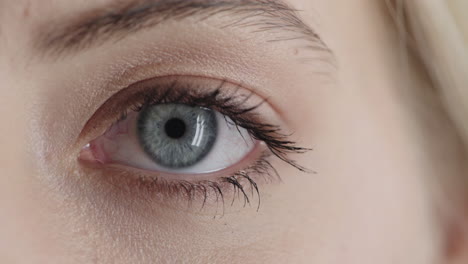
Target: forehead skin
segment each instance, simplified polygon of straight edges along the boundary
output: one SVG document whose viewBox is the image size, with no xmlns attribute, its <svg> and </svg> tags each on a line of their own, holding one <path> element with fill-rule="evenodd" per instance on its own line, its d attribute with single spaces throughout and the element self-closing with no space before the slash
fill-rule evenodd
<svg viewBox="0 0 468 264">
<path fill-rule="evenodd" d="M 432 243 L 434 236 L 422 178 L 435 171 L 427 172 L 421 164 L 427 164 L 426 149 L 420 150 L 413 145 L 427 134 L 414 127 L 415 121 L 399 108 L 402 104 L 398 40 L 382 1 L 368 0 L 343 1 L 337 0 L 288 0 L 293 7 L 302 11 L 300 15 L 306 23 L 314 27 L 336 56 L 338 64 L 332 85 L 321 87 L 302 74 L 307 65 L 291 66 L 291 90 L 272 91 L 287 111 L 289 119 L 306 145 L 317 146 L 317 151 L 309 156 L 299 158 L 299 162 L 313 165 L 324 176 L 308 177 L 282 167 L 284 184 L 267 187 L 261 211 L 245 209 L 215 221 L 211 218 L 190 218 L 181 213 L 173 215 L 123 214 L 121 209 L 111 204 L 102 207 L 85 184 L 75 186 L 81 196 L 63 195 L 66 185 L 44 186 L 41 179 L 52 177 L 35 166 L 37 162 L 55 162 L 33 151 L 40 148 L 55 150 L 62 137 L 79 132 L 81 122 L 70 128 L 62 126 L 62 122 L 50 122 L 48 127 L 30 126 L 43 117 L 35 111 L 59 79 L 72 79 L 87 70 L 83 63 L 104 50 L 100 49 L 56 63 L 39 61 L 30 45 L 37 26 L 46 24 L 96 5 L 105 5 L 109 0 L 74 1 L 70 0 L 0 0 L 0 112 L 4 113 L 1 126 L 0 158 L 0 263 L 155 263 L 173 263 L 183 260 L 195 263 L 429 263 L 428 258 L 437 253 Z M 63 95 L 64 100 L 73 101 L 75 93 L 67 90 Z M 55 131 L 40 139 L 34 135 L 51 128 Z M 74 158 L 64 155 L 64 168 Z M 52 168 L 53 173 L 77 173 Z M 77 70 L 63 73 L 60 68 Z M 137 37 L 127 43 L 140 43 Z M 101 212 L 99 217 L 89 212 Z M 148 40 L 146 34 L 138 35 Z M 47 116 L 58 115 L 52 111 Z"/>
</svg>

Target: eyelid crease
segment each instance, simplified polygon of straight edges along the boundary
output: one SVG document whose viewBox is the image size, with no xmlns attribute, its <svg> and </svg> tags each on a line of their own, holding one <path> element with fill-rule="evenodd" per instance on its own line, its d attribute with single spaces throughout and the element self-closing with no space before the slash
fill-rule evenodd
<svg viewBox="0 0 468 264">
<path fill-rule="evenodd" d="M 138 82 L 143 82 L 148 81 L 153 79 L 172 78 L 185 78 L 204 79 L 213 81 L 218 82 L 224 82 L 232 86 L 237 87 L 245 90 L 249 93 L 253 95 L 254 94 L 262 98 L 265 102 L 269 103 L 269 105 L 281 118 L 286 119 L 284 115 L 284 111 L 275 104 L 271 104 L 271 99 L 268 93 L 271 93 L 271 90 L 259 89 L 250 87 L 242 83 L 230 78 L 224 78 L 222 79 L 206 75 L 188 74 L 171 74 L 163 75 L 146 79 Z M 138 68 L 134 68 L 128 69 L 120 73 L 116 78 L 118 80 L 126 80 L 130 77 L 136 75 L 142 70 L 139 66 Z M 124 85 L 118 82 L 113 84 L 112 86 L 119 87 Z M 117 90 L 114 88 L 110 88 L 107 90 L 112 91 Z M 150 68 L 154 67 L 151 63 L 148 67 Z M 120 87 L 117 91 L 122 89 Z"/>
</svg>

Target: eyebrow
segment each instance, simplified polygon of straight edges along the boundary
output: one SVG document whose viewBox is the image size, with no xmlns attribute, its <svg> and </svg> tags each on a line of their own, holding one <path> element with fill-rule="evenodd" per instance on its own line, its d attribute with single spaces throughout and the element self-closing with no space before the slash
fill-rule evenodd
<svg viewBox="0 0 468 264">
<path fill-rule="evenodd" d="M 46 55 L 58 57 L 76 53 L 80 51 L 104 44 L 111 40 L 119 40 L 146 28 L 151 28 L 170 20 L 179 21 L 188 18 L 198 18 L 198 21 L 203 21 L 215 16 L 228 17 L 227 22 L 220 26 L 221 28 L 236 27 L 250 28 L 252 33 L 268 32 L 273 33 L 267 41 L 271 42 L 301 40 L 305 41 L 304 48 L 332 53 L 316 32 L 298 17 L 297 11 L 281 0 L 138 0 L 125 3 L 112 3 L 103 8 L 88 11 L 62 22 L 48 23 L 39 28 L 36 44 L 37 49 Z"/>
</svg>

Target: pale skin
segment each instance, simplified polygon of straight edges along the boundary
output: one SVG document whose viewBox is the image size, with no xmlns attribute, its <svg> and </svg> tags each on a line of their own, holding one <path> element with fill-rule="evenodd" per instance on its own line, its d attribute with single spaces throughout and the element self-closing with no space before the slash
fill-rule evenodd
<svg viewBox="0 0 468 264">
<path fill-rule="evenodd" d="M 109 6 L 112 0 L 88 1 L 49 0 L 45 1 L 0 0 L 0 110 L 2 114 L 0 145 L 0 263 L 382 263 L 466 263 L 460 253 L 447 252 L 449 239 L 435 205 L 432 183 L 444 177 L 462 177 L 465 163 L 455 131 L 442 111 L 427 106 L 434 99 L 421 96 L 430 84 L 412 62 L 403 72 L 398 35 L 383 1 L 367 0 L 342 1 L 318 0 L 289 0 L 289 4 L 300 11 L 300 18 L 318 33 L 333 54 L 324 54 L 312 49 L 303 49 L 304 42 L 293 40 L 270 42 L 268 34 L 254 33 L 246 28 L 220 30 L 216 23 L 225 19 L 222 15 L 200 23 L 191 23 L 190 19 L 166 23 L 65 56 L 53 58 L 51 53 L 40 54 L 35 43 L 38 29 L 59 24 L 82 12 Z M 258 211 L 255 196 L 251 205 L 244 207 L 242 201 L 226 201 L 224 215 L 220 216 L 213 202 L 201 210 L 151 199 L 143 201 L 98 182 L 102 175 L 79 162 L 81 148 L 98 134 L 80 138 L 84 126 L 101 105 L 118 90 L 141 80 L 164 75 L 195 75 L 237 81 L 260 96 L 269 95 L 268 107 L 278 113 L 278 121 L 294 133 L 292 137 L 301 146 L 315 149 L 304 154 L 293 154 L 295 161 L 317 173 L 303 173 L 277 159 L 271 160 L 283 181 L 259 182 L 261 205 Z M 131 66 L 142 70 L 123 75 Z"/>
</svg>

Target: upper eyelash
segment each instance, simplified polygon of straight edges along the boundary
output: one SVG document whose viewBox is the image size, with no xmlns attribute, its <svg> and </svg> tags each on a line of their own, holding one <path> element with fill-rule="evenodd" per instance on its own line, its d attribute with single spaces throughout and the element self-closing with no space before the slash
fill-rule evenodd
<svg viewBox="0 0 468 264">
<path fill-rule="evenodd" d="M 223 90 L 227 81 L 222 81 L 219 86 L 211 92 L 205 93 L 193 92 L 197 90 L 192 88 L 182 89 L 176 89 L 180 84 L 176 81 L 174 81 L 161 92 L 161 88 L 144 91 L 144 97 L 142 101 L 136 101 L 130 109 L 134 111 L 139 112 L 146 107 L 158 104 L 167 103 L 181 103 L 195 106 L 211 108 L 218 111 L 225 116 L 230 118 L 236 127 L 241 127 L 247 130 L 252 138 L 266 143 L 269 150 L 277 157 L 288 164 L 303 172 L 312 173 L 316 172 L 302 166 L 287 156 L 290 154 L 299 154 L 308 152 L 313 149 L 308 148 L 298 147 L 295 142 L 287 139 L 292 135 L 282 134 L 280 126 L 260 122 L 253 111 L 269 100 L 265 99 L 258 104 L 251 106 L 243 105 L 255 94 L 252 92 L 246 96 L 236 95 L 239 88 L 229 93 Z M 120 116 L 125 117 L 127 113 L 126 111 Z"/>
</svg>

